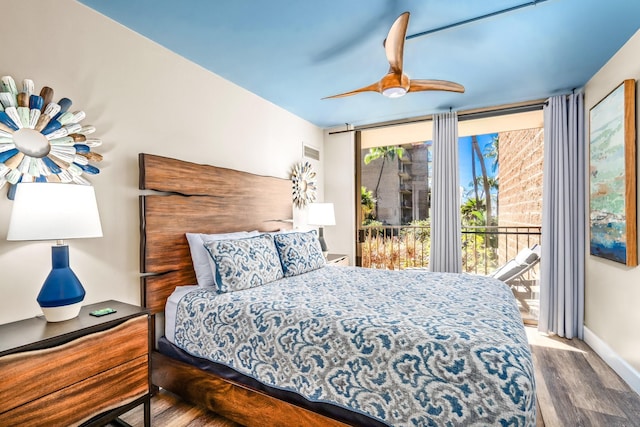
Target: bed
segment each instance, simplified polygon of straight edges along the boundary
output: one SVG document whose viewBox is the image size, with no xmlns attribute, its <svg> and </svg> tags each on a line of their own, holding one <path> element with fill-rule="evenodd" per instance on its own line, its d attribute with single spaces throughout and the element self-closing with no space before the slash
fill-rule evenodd
<svg viewBox="0 0 640 427">
<path fill-rule="evenodd" d="M 364 426 L 495 425 L 534 426 L 536 421 L 535 388 L 532 359 L 516 302 L 506 285 L 492 278 L 411 270 L 401 272 L 326 265 L 315 259 L 312 233 L 266 233 L 286 228 L 292 212 L 290 181 L 145 154 L 139 155 L 140 172 L 141 240 L 142 299 L 157 318 L 157 343 L 152 355 L 152 383 L 244 425 L 277 426 Z M 263 261 L 283 271 L 249 286 L 247 281 L 226 282 L 218 275 L 227 288 L 198 286 L 185 233 L 225 234 L 258 229 L 258 233 L 238 239 L 207 243 L 208 250 L 223 274 L 222 254 L 246 251 L 245 256 L 256 246 Z M 305 252 L 305 257 L 285 255 Z"/>
</svg>

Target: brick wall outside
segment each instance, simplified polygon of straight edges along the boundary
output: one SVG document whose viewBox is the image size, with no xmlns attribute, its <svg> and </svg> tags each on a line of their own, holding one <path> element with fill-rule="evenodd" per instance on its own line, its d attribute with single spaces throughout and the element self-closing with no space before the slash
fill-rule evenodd
<svg viewBox="0 0 640 427">
<path fill-rule="evenodd" d="M 541 226 L 542 220 L 543 153 L 544 149 L 543 128 L 535 128 L 516 131 L 499 133 L 499 151 L 498 155 L 499 165 L 498 177 L 499 187 L 499 226 L 515 226 L 522 227 Z M 510 236 L 506 239 L 500 239 L 499 248 L 500 258 L 512 258 L 521 249 L 539 242 L 539 236 Z"/>
</svg>

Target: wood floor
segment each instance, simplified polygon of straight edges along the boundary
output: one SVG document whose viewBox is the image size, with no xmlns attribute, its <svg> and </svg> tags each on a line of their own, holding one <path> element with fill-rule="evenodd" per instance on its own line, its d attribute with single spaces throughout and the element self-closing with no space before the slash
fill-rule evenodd
<svg viewBox="0 0 640 427">
<path fill-rule="evenodd" d="M 532 328 L 526 328 L 533 353 L 538 401 L 543 422 L 537 424 L 551 427 L 566 426 L 640 427 L 640 396 L 636 393 L 585 343 L 577 339 L 569 340 L 556 337 L 548 337 L 540 335 Z"/>
<path fill-rule="evenodd" d="M 527 327 L 527 331 L 533 352 L 538 396 L 539 412 L 538 426 L 555 427 L 623 427 L 640 427 L 640 397 L 582 341 L 543 336 L 537 333 L 534 328 Z M 152 425 L 164 427 L 235 427 L 239 425 L 203 409 L 189 404 L 166 392 L 161 392 L 152 399 Z M 142 409 L 139 407 L 121 417 L 124 421 L 134 426 L 143 426 Z"/>
<path fill-rule="evenodd" d="M 162 390 L 151 399 L 151 410 L 152 414 L 151 423 L 152 427 L 242 427 L 236 423 L 200 407 L 192 405 L 186 402 L 166 391 Z M 119 418 L 133 427 L 144 426 L 144 422 L 142 406 L 139 406 Z M 115 424 L 110 424 L 109 427 L 120 427 Z"/>
</svg>

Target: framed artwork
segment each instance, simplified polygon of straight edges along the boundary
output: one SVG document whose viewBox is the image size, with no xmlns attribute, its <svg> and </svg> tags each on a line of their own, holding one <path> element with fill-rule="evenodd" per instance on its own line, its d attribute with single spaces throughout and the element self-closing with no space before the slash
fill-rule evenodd
<svg viewBox="0 0 640 427">
<path fill-rule="evenodd" d="M 637 266 L 636 193 L 636 165 L 635 80 L 631 79 L 625 81 L 592 108 L 589 115 L 590 145 L 590 250 L 591 255 L 615 261 L 630 266 Z"/>
</svg>

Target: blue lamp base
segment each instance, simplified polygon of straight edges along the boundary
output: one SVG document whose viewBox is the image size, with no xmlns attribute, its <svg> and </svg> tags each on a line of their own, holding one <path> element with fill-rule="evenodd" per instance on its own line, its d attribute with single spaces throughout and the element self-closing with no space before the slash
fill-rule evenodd
<svg viewBox="0 0 640 427">
<path fill-rule="evenodd" d="M 48 322 L 58 322 L 68 320 L 77 316 L 79 312 L 85 296 L 85 291 L 77 277 L 69 266 L 69 247 L 65 245 L 52 246 L 52 269 L 44 283 L 37 298 L 37 300 Z"/>
</svg>

